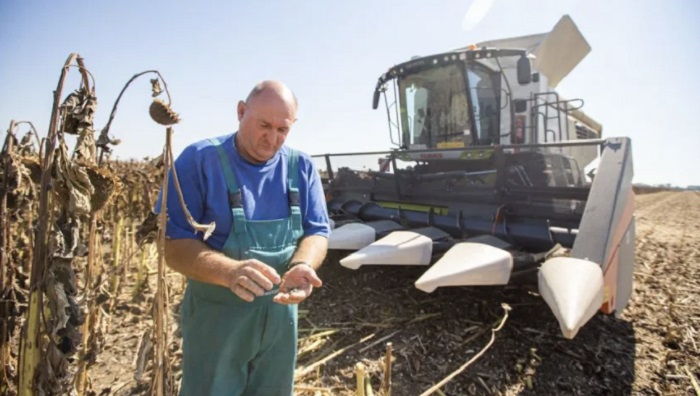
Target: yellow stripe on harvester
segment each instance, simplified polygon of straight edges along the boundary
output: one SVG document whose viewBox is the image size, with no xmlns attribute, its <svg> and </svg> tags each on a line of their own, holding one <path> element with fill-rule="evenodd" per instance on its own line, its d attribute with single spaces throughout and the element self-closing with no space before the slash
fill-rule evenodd
<svg viewBox="0 0 700 396">
<path fill-rule="evenodd" d="M 448 215 L 448 208 L 428 205 L 412 204 L 392 202 L 376 202 L 381 206 L 385 208 L 394 209 L 398 209 L 422 212 L 428 212 L 432 209 L 435 214 L 442 215 Z"/>
<path fill-rule="evenodd" d="M 438 142 L 436 146 L 438 150 L 439 149 L 461 148 L 465 148 L 465 143 L 462 141 L 454 141 L 450 142 Z"/>
</svg>

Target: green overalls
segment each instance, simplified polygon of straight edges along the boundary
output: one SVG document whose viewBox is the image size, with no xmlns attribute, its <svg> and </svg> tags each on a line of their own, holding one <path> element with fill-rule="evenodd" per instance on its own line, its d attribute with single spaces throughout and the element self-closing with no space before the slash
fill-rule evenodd
<svg viewBox="0 0 700 396">
<path fill-rule="evenodd" d="M 229 395 L 234 396 L 262 395 L 267 396 L 291 396 L 293 391 L 293 378 L 297 348 L 297 306 L 277 304 L 271 301 L 278 291 L 277 284 L 271 291 L 249 303 L 239 298 L 229 289 L 188 279 L 187 287 L 181 309 L 181 331 L 183 338 L 183 377 L 180 395 L 187 396 Z M 245 219 L 241 196 L 231 164 L 231 160 L 219 141 L 214 141 L 227 185 L 233 220 L 232 226 L 222 251 L 226 256 L 239 260 L 253 258 L 273 267 L 282 277 L 303 233 L 298 190 L 298 154 L 292 150 L 288 164 L 288 189 L 290 217 L 277 220 L 253 221 Z"/>
</svg>

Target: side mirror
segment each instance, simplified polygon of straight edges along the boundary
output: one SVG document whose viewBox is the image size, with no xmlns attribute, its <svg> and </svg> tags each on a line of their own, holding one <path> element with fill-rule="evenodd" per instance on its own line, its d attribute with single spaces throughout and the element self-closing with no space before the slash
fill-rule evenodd
<svg viewBox="0 0 700 396">
<path fill-rule="evenodd" d="M 375 90 L 373 96 L 372 108 L 375 110 L 379 107 L 378 106 L 380 96 L 380 92 L 379 90 Z"/>
<path fill-rule="evenodd" d="M 526 85 L 530 83 L 532 78 L 531 69 L 530 59 L 526 55 L 522 55 L 517 62 L 517 73 L 518 83 L 521 85 Z"/>
</svg>

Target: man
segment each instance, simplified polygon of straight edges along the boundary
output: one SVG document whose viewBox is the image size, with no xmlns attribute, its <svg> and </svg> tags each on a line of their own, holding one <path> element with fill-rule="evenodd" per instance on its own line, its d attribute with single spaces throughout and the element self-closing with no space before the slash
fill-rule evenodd
<svg viewBox="0 0 700 396">
<path fill-rule="evenodd" d="M 319 176 L 309 157 L 283 145 L 297 116 L 297 101 L 289 88 L 277 81 L 264 81 L 254 88 L 246 100 L 238 103 L 239 130 L 234 134 L 195 143 L 185 149 L 175 163 L 185 202 L 195 221 L 202 223 L 216 222 L 215 231 L 207 241 L 188 224 L 171 181 L 168 196 L 168 221 L 165 253 L 167 265 L 189 278 L 181 310 L 181 331 L 183 338 L 183 368 L 181 395 L 292 395 L 297 343 L 297 305 L 322 284 L 315 272 L 326 255 L 329 227 L 325 201 Z"/>
</svg>

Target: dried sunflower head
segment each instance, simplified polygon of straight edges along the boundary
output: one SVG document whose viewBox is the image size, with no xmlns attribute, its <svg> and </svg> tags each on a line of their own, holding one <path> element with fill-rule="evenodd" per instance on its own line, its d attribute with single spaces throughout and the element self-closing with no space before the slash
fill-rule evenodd
<svg viewBox="0 0 700 396">
<path fill-rule="evenodd" d="M 95 191 L 91 198 L 91 209 L 93 213 L 106 207 L 113 197 L 118 194 L 121 188 L 121 184 L 118 177 L 111 172 L 104 168 L 97 167 L 92 165 L 87 165 L 87 173 L 91 183 L 95 187 Z"/>
<path fill-rule="evenodd" d="M 164 103 L 161 99 L 156 98 L 151 104 L 149 110 L 150 115 L 153 120 L 159 124 L 167 126 L 179 123 L 180 119 L 178 114 L 173 111 L 168 104 Z"/>
<path fill-rule="evenodd" d="M 119 191 L 121 185 L 118 177 L 108 170 L 83 161 L 76 162 L 68 160 L 62 155 L 56 155 L 54 165 L 54 177 L 53 188 L 54 196 L 60 204 L 63 207 L 73 214 L 80 216 L 85 216 L 103 209 Z"/>
</svg>

